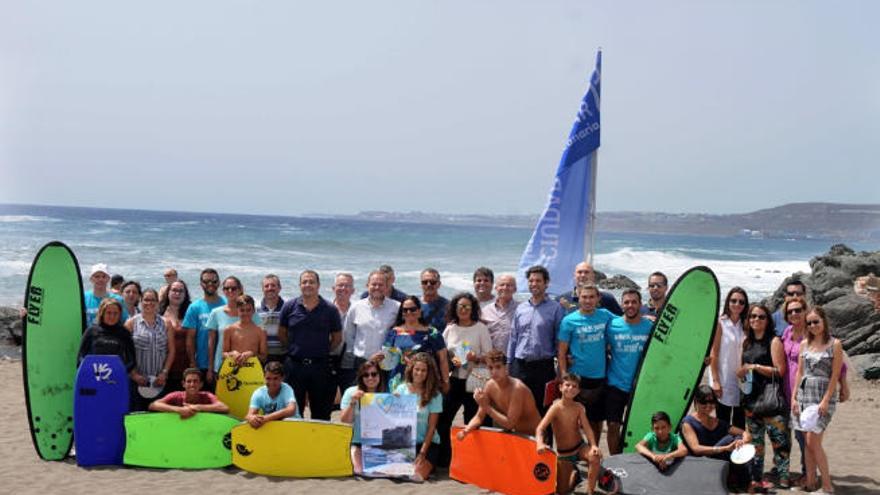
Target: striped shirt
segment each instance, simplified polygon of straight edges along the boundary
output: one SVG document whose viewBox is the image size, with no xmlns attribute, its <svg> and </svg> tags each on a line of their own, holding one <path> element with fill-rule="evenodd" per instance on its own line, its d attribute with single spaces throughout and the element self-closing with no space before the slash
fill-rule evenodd
<svg viewBox="0 0 880 495">
<path fill-rule="evenodd" d="M 168 353 L 168 339 L 164 319 L 157 315 L 153 326 L 149 325 L 144 319 L 143 315 L 136 315 L 133 321 L 133 337 L 135 348 L 137 368 L 139 372 L 147 377 L 156 377 L 163 368 Z"/>
</svg>

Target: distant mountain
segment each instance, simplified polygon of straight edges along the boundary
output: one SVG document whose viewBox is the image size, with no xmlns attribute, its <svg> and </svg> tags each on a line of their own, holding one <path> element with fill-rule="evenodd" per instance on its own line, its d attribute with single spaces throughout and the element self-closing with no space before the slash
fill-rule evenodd
<svg viewBox="0 0 880 495">
<path fill-rule="evenodd" d="M 706 214 L 647 212 L 597 212 L 597 230 L 608 232 L 705 235 L 714 236 L 742 236 L 776 238 L 805 238 L 839 240 L 880 240 L 880 204 L 794 203 L 742 214 Z M 445 214 L 418 212 L 399 212 L 366 211 L 353 215 L 332 217 L 370 221 L 426 223 L 525 228 L 532 228 L 537 220 L 537 215 L 505 215 Z"/>
</svg>

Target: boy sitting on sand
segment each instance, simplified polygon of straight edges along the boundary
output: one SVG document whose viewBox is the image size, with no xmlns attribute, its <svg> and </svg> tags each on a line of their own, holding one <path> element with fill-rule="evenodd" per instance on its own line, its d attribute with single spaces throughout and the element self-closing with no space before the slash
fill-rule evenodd
<svg viewBox="0 0 880 495">
<path fill-rule="evenodd" d="M 229 411 L 228 406 L 222 402 L 213 394 L 209 392 L 201 391 L 203 382 L 201 371 L 197 368 L 188 368 L 184 372 L 183 386 L 185 390 L 172 392 L 162 398 L 152 402 L 149 407 L 149 411 L 160 412 L 173 412 L 179 414 L 182 419 L 190 418 L 199 412 L 211 412 L 224 414 Z"/>
<path fill-rule="evenodd" d="M 254 391 L 251 398 L 248 413 L 244 419 L 256 430 L 268 421 L 280 420 L 290 417 L 299 416 L 297 412 L 297 406 L 293 389 L 284 381 L 284 373 L 283 366 L 280 362 L 274 361 L 267 364 L 264 370 L 265 385 Z"/>
<path fill-rule="evenodd" d="M 238 311 L 239 321 L 227 327 L 223 335 L 223 356 L 234 360 L 236 366 L 240 366 L 248 359 L 253 356 L 258 356 L 261 362 L 265 362 L 268 352 L 266 332 L 252 321 L 255 310 L 255 303 L 252 297 L 246 294 L 238 297 L 236 301 L 236 306 Z"/>
<path fill-rule="evenodd" d="M 672 464 L 676 458 L 684 458 L 688 453 L 687 448 L 679 435 L 671 431 L 671 422 L 668 414 L 663 411 L 658 411 L 652 415 L 652 431 L 647 433 L 643 439 L 636 444 L 636 450 L 656 465 L 660 471 L 666 470 L 668 466 Z"/>
<path fill-rule="evenodd" d="M 565 373 L 559 384 L 561 398 L 555 401 L 537 427 L 535 434 L 538 454 L 543 453 L 548 448 L 544 441 L 544 432 L 548 426 L 552 426 L 552 430 L 558 453 L 557 476 L 557 493 L 567 493 L 574 489 L 576 478 L 576 464 L 580 459 L 589 463 L 587 494 L 594 494 L 600 468 L 601 453 L 596 438 L 587 419 L 585 407 L 574 400 L 580 392 L 580 377 L 571 373 Z M 588 438 L 584 441 L 583 435 Z"/>
</svg>

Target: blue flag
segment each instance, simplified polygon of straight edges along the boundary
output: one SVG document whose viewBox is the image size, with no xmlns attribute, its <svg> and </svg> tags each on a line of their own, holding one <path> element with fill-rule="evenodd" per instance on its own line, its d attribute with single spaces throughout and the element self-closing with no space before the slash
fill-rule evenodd
<svg viewBox="0 0 880 495">
<path fill-rule="evenodd" d="M 547 205 L 537 224 L 529 242 L 521 258 L 518 271 L 518 291 L 528 290 L 524 271 L 534 265 L 544 266 L 550 273 L 551 285 L 547 292 L 560 293 L 568 289 L 573 282 L 574 265 L 590 257 L 592 247 L 592 231 L 595 208 L 595 188 L 597 151 L 600 144 L 600 112 L 601 51 L 597 53 L 596 66 L 591 78 L 589 90 L 585 95 L 556 172 Z"/>
</svg>

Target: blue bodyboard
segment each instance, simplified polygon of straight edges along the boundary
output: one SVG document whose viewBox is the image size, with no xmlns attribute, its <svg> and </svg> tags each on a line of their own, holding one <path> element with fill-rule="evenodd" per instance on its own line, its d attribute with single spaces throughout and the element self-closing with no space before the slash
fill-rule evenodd
<svg viewBox="0 0 880 495">
<path fill-rule="evenodd" d="M 130 408 L 129 378 L 121 359 L 114 355 L 88 355 L 83 360 L 76 374 L 74 400 L 74 438 L 77 464 L 81 466 L 122 465 L 125 448 L 125 439 L 124 418 Z"/>
</svg>

